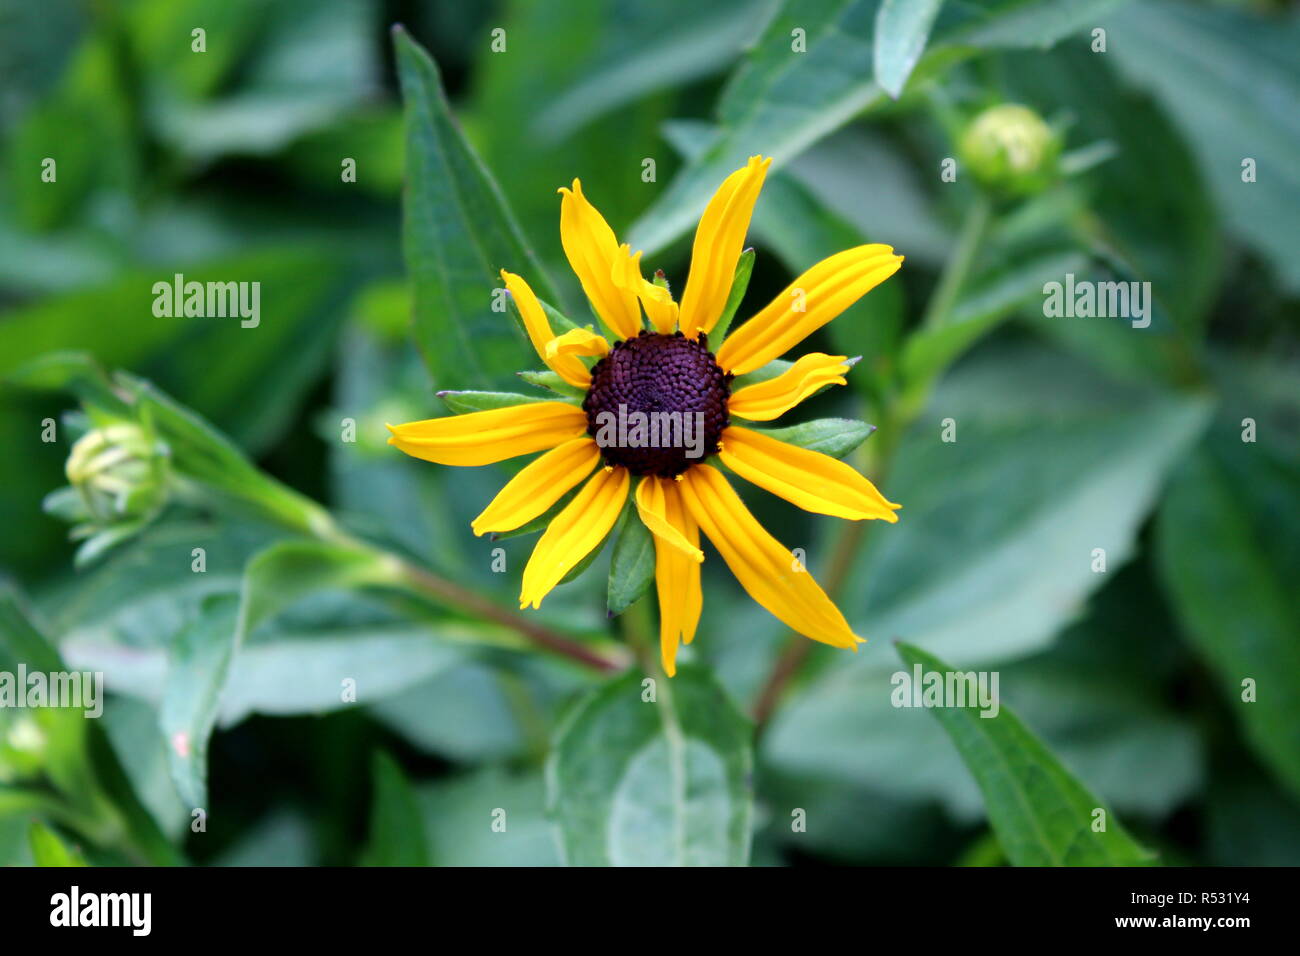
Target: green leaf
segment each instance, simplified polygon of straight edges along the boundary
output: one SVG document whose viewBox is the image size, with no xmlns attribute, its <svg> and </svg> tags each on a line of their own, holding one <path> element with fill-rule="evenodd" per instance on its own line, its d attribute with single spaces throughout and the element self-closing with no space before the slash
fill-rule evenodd
<svg viewBox="0 0 1300 956">
<path fill-rule="evenodd" d="M 1173 702 L 1170 690 L 1182 678 L 1183 662 L 1174 628 L 1150 610 L 1150 596 L 1157 585 L 1144 562 L 1119 570 L 1089 605 L 1087 616 L 1068 628 L 1048 649 L 1017 661 L 989 663 L 998 671 L 1000 700 L 1031 726 L 1069 767 L 1105 795 L 1119 812 L 1152 821 L 1167 818 L 1202 789 L 1206 776 L 1204 749 L 1194 716 Z M 777 714 L 763 737 L 763 779 L 772 771 L 797 783 L 817 781 L 826 787 L 922 805 L 938 804 L 953 822 L 973 826 L 986 816 L 981 794 L 937 723 L 911 709 L 891 705 L 898 662 L 883 641 L 863 649 L 875 662 L 833 679 L 821 679 Z M 899 855 L 915 860 L 914 849 Z"/>
<path fill-rule="evenodd" d="M 97 721 L 86 719 L 81 711 L 61 708 L 41 708 L 33 714 L 46 739 L 45 775 L 82 820 L 90 822 L 95 828 L 86 835 L 93 840 L 113 839 L 133 861 L 162 865 L 178 865 L 183 859 L 166 839 L 151 816 L 140 802 Z M 0 669 L 13 672 L 19 663 L 46 673 L 68 670 L 58 651 L 33 621 L 12 590 L 0 586 Z M 28 809 L 41 809 L 40 802 L 34 802 Z"/>
<path fill-rule="evenodd" d="M 875 26 L 873 61 L 876 83 L 897 100 L 921 56 L 933 24 L 944 0 L 883 0 L 878 11 Z"/>
<path fill-rule="evenodd" d="M 523 275 L 540 297 L 558 302 L 543 269 L 526 244 L 495 182 L 463 137 L 450 112 L 435 63 L 400 26 L 394 30 L 397 66 L 405 104 L 407 165 L 404 210 L 404 251 L 413 289 L 416 338 L 436 385 L 445 388 L 507 384 L 515 371 L 527 364 L 529 352 L 522 327 L 492 309 L 494 290 L 500 286 L 499 271 L 504 268 Z"/>
<path fill-rule="evenodd" d="M 753 36 L 755 22 L 762 14 L 766 0 L 723 0 L 705 5 L 692 0 L 662 0 L 653 4 L 637 4 L 607 12 L 601 3 L 568 15 L 585 19 L 591 14 L 609 17 L 592 48 L 598 55 L 579 72 L 579 78 L 552 98 L 550 104 L 536 115 L 532 125 L 536 135 L 548 142 L 558 142 L 597 117 L 660 89 L 675 88 L 724 68 Z"/>
<path fill-rule="evenodd" d="M 28 832 L 30 845 L 35 865 L 42 867 L 87 867 L 85 859 L 77 849 L 68 846 L 55 832 L 38 821 L 32 821 Z"/>
<path fill-rule="evenodd" d="M 584 399 L 586 395 L 586 390 L 569 384 L 555 372 L 550 370 L 543 371 L 521 371 L 517 373 L 520 378 L 530 384 L 570 398 Z"/>
<path fill-rule="evenodd" d="M 1109 20 L 1111 38 L 1124 37 L 1111 46 L 1121 71 L 1154 93 L 1186 135 L 1221 212 L 1236 234 L 1266 256 L 1292 294 L 1300 290 L 1300 266 L 1294 254 L 1294 224 L 1300 217 L 1300 174 L 1293 159 L 1300 150 L 1300 130 L 1294 121 L 1293 105 L 1300 97 L 1300 79 L 1295 68 L 1294 53 L 1300 41 L 1300 19 L 1291 11 L 1266 16 L 1220 6 L 1170 3 L 1156 0 L 1132 4 Z M 1256 161 L 1256 181 L 1243 182 L 1243 161 L 1248 157 Z M 1182 275 L 1196 276 L 1189 267 Z"/>
<path fill-rule="evenodd" d="M 824 418 L 782 428 L 764 429 L 753 429 L 767 436 L 796 446 L 823 453 L 837 459 L 844 458 L 858 447 L 876 430 L 875 426 L 854 419 Z"/>
<path fill-rule="evenodd" d="M 610 616 L 619 615 L 649 590 L 655 579 L 655 548 L 654 537 L 641 521 L 634 502 L 629 499 L 614 532 L 615 542 L 612 554 L 607 590 L 607 605 Z"/>
<path fill-rule="evenodd" d="M 1185 632 L 1209 666 L 1249 744 L 1293 793 L 1300 796 L 1300 642 L 1296 641 L 1300 610 L 1295 581 L 1300 573 L 1300 529 L 1295 504 L 1300 498 L 1300 457 L 1284 449 L 1262 421 L 1263 403 L 1237 400 L 1260 418 L 1261 434 L 1254 443 L 1242 442 L 1240 422 L 1224 422 L 1177 473 L 1162 505 L 1157 526 L 1156 548 L 1161 574 Z"/>
<path fill-rule="evenodd" d="M 651 256 L 694 225 L 719 184 L 753 154 L 771 155 L 775 172 L 822 138 L 882 101 L 883 92 L 873 79 L 872 56 L 878 0 L 785 0 L 739 68 L 729 79 L 718 107 L 721 130 L 707 148 L 681 171 L 633 226 L 628 242 Z M 1096 12 L 1113 6 L 1118 0 L 1095 0 L 1066 7 L 1052 0 L 993 0 L 979 5 L 949 4 L 936 25 L 929 62 L 944 68 L 985 47 L 1032 45 L 1048 46 L 1064 36 L 1091 23 Z M 799 38 L 806 45 L 802 53 L 794 45 Z"/>
<path fill-rule="evenodd" d="M 729 80 L 718 107 L 723 127 L 718 137 L 676 177 L 632 228 L 628 242 L 652 255 L 694 225 L 718 185 L 753 154 L 771 155 L 775 169 L 879 99 L 882 93 L 870 79 L 872 24 L 875 0 L 786 0 L 769 22 L 761 38 Z M 794 31 L 805 33 L 806 52 L 792 51 Z"/>
<path fill-rule="evenodd" d="M 1157 307 L 1167 311 L 1179 329 L 1196 339 L 1201 335 L 1209 308 L 1213 305 L 1222 270 L 1222 239 L 1212 199 L 1212 184 L 1186 140 L 1159 104 L 1125 84 L 1112 65 L 1118 60 L 1072 45 L 1048 53 L 1027 53 L 1004 58 L 1010 96 L 1036 105 L 1041 110 L 1074 117 L 1069 133 L 1073 142 L 1107 140 L 1122 146 L 1116 156 L 1078 178 L 1083 191 L 1076 201 L 1081 208 L 1063 218 L 1074 221 L 1094 256 L 1106 261 L 1121 279 L 1148 280 Z M 1085 88 L 1074 79 L 1084 70 L 1092 77 Z M 1150 177 L 1152 168 L 1162 169 L 1161 177 Z M 1096 331 L 1087 324 L 1075 333 Z"/>
<path fill-rule="evenodd" d="M 553 835 L 545 817 L 545 788 L 539 772 L 513 772 L 501 766 L 489 765 L 467 773 L 457 774 L 420 788 L 419 795 L 430 845 L 430 861 L 439 866 L 555 866 L 560 864 Z"/>
<path fill-rule="evenodd" d="M 990 718 L 976 700 L 961 706 L 927 707 L 944 728 L 983 793 L 990 821 L 1008 860 L 1019 866 L 1050 866 L 1146 865 L 1153 857 L 1130 837 L 1107 806 L 1085 788 L 1010 710 L 1003 706 Z M 953 670 L 936 658 L 908 644 L 898 644 L 898 653 L 905 663 L 926 673 L 948 674 Z M 1096 810 L 1103 810 L 1105 831 L 1094 831 Z"/>
<path fill-rule="evenodd" d="M 161 728 L 169 744 L 168 754 L 173 778 L 181 797 L 189 808 L 206 808 L 206 758 L 208 741 L 217 718 L 221 695 L 231 671 L 232 660 L 250 633 L 278 612 L 313 592 L 392 583 L 395 571 L 371 551 L 306 540 L 290 540 L 271 545 L 248 562 L 238 603 L 230 595 L 217 595 L 205 601 L 199 613 L 176 638 L 160 713 Z"/>
<path fill-rule="evenodd" d="M 415 793 L 398 763 L 387 753 L 376 753 L 372 766 L 373 793 L 371 806 L 369 843 L 363 855 L 362 864 L 368 866 L 429 866 L 428 849 L 421 808 Z"/>
<path fill-rule="evenodd" d="M 454 414 L 462 414 L 538 403 L 543 400 L 537 397 L 518 393 L 482 391 L 459 391 L 445 390 L 436 393 Z"/>
<path fill-rule="evenodd" d="M 978 280 L 960 298 L 944 323 L 936 327 L 918 329 L 906 339 L 900 363 L 905 385 L 912 396 L 920 395 L 956 359 L 1020 308 L 1035 302 L 1041 304 L 1044 282 L 1061 281 L 1068 272 L 1082 273 L 1088 264 L 1087 258 L 1079 253 L 1062 252 L 1047 254 L 1027 263 L 1014 265 Z"/>
<path fill-rule="evenodd" d="M 751 804 L 750 784 L 750 727 L 707 671 L 684 666 L 676 676 L 647 686 L 639 673 L 629 673 L 596 691 L 575 707 L 558 731 L 547 767 L 548 803 L 566 863 L 576 865 L 745 865 L 749 856 Z M 658 700 L 643 700 L 652 685 Z"/>
<path fill-rule="evenodd" d="M 1105 580 L 1091 569 L 1094 549 L 1104 548 L 1108 568 L 1119 568 L 1134 552 L 1136 531 L 1155 502 L 1165 474 L 1194 441 L 1207 421 L 1209 407 L 1204 399 L 1165 396 L 1146 387 L 1125 387 L 1058 353 L 1034 349 L 1006 348 L 982 361 L 971 361 L 948 375 L 915 426 L 904 436 L 884 493 L 903 504 L 899 524 L 880 528 L 853 564 L 846 593 L 854 595 L 844 612 L 865 638 L 906 638 L 942 654 L 955 652 L 985 660 L 1040 647 L 1073 616 L 1080 602 Z"/>
<path fill-rule="evenodd" d="M 738 260 L 729 294 L 720 317 L 710 334 L 715 348 L 722 343 L 748 288 L 756 257 L 753 248 L 744 250 Z"/>
</svg>

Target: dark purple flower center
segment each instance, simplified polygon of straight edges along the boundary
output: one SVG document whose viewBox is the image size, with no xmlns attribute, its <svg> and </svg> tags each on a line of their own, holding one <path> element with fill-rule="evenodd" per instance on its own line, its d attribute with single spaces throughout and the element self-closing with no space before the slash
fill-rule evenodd
<svg viewBox="0 0 1300 956">
<path fill-rule="evenodd" d="M 608 464 L 626 466 L 634 475 L 674 476 L 717 452 L 722 432 L 729 425 L 728 404 L 732 374 L 721 371 L 702 333 L 697 341 L 677 333 L 667 335 L 642 331 L 639 336 L 619 342 L 592 369 L 592 383 L 582 406 L 588 417 L 588 433 L 597 441 Z"/>
</svg>

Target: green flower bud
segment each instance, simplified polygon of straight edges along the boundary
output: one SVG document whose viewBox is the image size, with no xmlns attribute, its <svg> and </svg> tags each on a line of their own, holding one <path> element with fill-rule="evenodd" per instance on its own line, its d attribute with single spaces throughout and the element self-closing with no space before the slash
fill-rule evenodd
<svg viewBox="0 0 1300 956">
<path fill-rule="evenodd" d="M 19 712 L 15 717 L 0 721 L 0 784 L 10 784 L 38 776 L 44 764 L 47 743 L 45 734 L 32 714 Z"/>
<path fill-rule="evenodd" d="M 1022 195 L 1038 191 L 1053 178 L 1060 145 L 1056 135 L 1037 113 L 1027 107 L 1016 104 L 1002 104 L 983 111 L 970 124 L 962 137 L 959 148 L 964 163 L 980 183 L 996 191 L 1017 195 Z"/>
<path fill-rule="evenodd" d="M 160 511 L 167 499 L 168 453 L 166 446 L 156 440 L 141 426 L 128 422 L 118 422 L 91 430 L 74 444 L 66 463 L 67 477 L 85 511 L 86 518 L 94 525 L 105 527 L 126 522 L 146 523 Z"/>
</svg>

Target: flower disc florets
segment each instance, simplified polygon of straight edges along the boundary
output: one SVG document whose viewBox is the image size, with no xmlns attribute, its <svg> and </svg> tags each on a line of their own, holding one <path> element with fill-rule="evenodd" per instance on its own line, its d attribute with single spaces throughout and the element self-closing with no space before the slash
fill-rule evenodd
<svg viewBox="0 0 1300 956">
<path fill-rule="evenodd" d="M 588 417 L 588 432 L 596 439 L 608 464 L 626 466 L 633 475 L 675 476 L 718 451 L 722 431 L 729 425 L 728 407 L 731 375 L 722 371 L 709 349 L 705 335 L 689 340 L 679 332 L 669 335 L 645 332 L 619 343 L 591 369 L 592 383 L 582 406 Z"/>
</svg>

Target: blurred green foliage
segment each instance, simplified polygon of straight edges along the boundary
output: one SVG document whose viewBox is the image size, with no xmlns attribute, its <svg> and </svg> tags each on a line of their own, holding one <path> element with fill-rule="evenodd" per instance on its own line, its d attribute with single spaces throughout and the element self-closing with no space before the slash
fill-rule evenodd
<svg viewBox="0 0 1300 956">
<path fill-rule="evenodd" d="M 1300 17 L 1283 3 L 816 0 L 503 0 L 497 3 L 253 0 L 0 1 L 0 527 L 0 669 L 103 671 L 110 696 L 100 721 L 73 711 L 0 709 L 0 863 L 308 864 L 813 863 L 965 864 L 1067 862 L 1300 864 L 1300 277 L 1296 257 Z M 533 536 L 474 539 L 468 525 L 510 471 L 425 467 L 386 448 L 383 424 L 441 415 L 436 389 L 528 390 L 516 374 L 539 365 L 510 316 L 489 308 L 498 268 L 510 268 L 578 325 L 591 320 L 559 246 L 557 188 L 575 179 L 647 265 L 684 280 L 691 228 L 716 184 L 754 152 L 776 157 L 750 233 L 757 253 L 739 322 L 821 257 L 862 242 L 888 242 L 908 258 L 903 270 L 806 345 L 861 357 L 848 381 L 772 427 L 860 466 L 903 508 L 898 526 L 854 530 L 745 491 L 763 524 L 837 582 L 837 601 L 868 644 L 855 656 L 816 646 L 764 713 L 790 638 L 709 556 L 700 636 L 650 709 L 638 666 L 608 677 L 535 650 L 509 621 L 420 588 L 405 568 L 426 568 L 496 608 L 511 609 Z M 120 417 L 148 424 L 172 451 L 173 495 L 150 526 L 76 566 L 66 524 L 42 508 L 78 435 Z M 531 619 L 620 663 L 652 625 L 644 540 L 622 526 L 617 541 Z M 1055 172 L 1024 195 L 986 194 L 961 165 L 943 175 L 973 117 L 1007 102 L 1033 109 L 1060 143 Z M 899 659 L 999 671 L 1006 710 L 995 720 L 890 706 Z M 261 282 L 261 322 L 156 316 L 152 287 L 175 277 Z M 1044 283 L 1081 279 L 1150 282 L 1152 323 L 1044 315 Z M 1057 823 L 1086 804 L 1122 818 L 1101 838 Z"/>
</svg>

